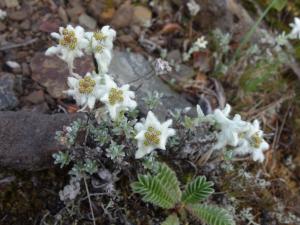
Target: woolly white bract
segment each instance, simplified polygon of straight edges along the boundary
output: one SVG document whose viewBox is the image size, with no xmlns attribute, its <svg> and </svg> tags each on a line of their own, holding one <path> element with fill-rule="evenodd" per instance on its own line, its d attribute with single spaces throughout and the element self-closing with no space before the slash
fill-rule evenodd
<svg viewBox="0 0 300 225">
<path fill-rule="evenodd" d="M 130 85 L 123 85 L 123 86 L 119 88 L 116 83 L 112 80 L 106 83 L 107 92 L 106 90 L 106 92 L 101 99 L 102 102 L 104 102 L 112 119 L 113 120 L 117 120 L 120 115 L 120 113 L 131 110 L 135 109 L 137 105 L 136 101 L 132 100 L 136 97 L 134 92 L 129 90 Z"/>
<path fill-rule="evenodd" d="M 60 57 L 61 59 L 67 63 L 70 71 L 72 71 L 74 62 L 74 59 L 78 57 L 82 57 L 84 54 L 83 50 L 87 47 L 89 42 L 88 41 L 84 36 L 84 30 L 81 26 L 77 26 L 74 28 L 73 26 L 69 25 L 65 28 L 61 27 L 59 29 L 59 33 L 54 33 L 56 32 L 51 33 L 51 36 L 59 41 L 59 43 L 57 46 L 53 46 L 47 49 L 46 53 L 44 54 L 49 55 L 56 55 Z"/>
<path fill-rule="evenodd" d="M 264 131 L 260 130 L 259 122 L 258 120 L 254 120 L 252 124 L 248 122 L 247 130 L 246 132 L 242 134 L 237 147 L 234 150 L 234 154 L 237 155 L 245 155 L 249 154 L 251 155 L 253 160 L 256 161 L 263 162 L 265 157 L 264 156 L 263 152 L 269 148 L 269 144 L 263 139 L 263 132 Z"/>
<path fill-rule="evenodd" d="M 138 143 L 138 150 L 135 155 L 135 158 L 139 159 L 150 153 L 155 149 L 158 148 L 164 150 L 166 149 L 166 145 L 167 141 L 168 138 L 175 135 L 175 130 L 171 128 L 168 128 L 172 125 L 172 120 L 168 120 L 163 123 L 160 123 L 160 122 L 153 113 L 154 112 L 149 111 L 147 115 L 146 119 L 144 123 L 138 123 L 135 125 L 135 129 L 136 129 L 138 133 L 135 138 L 137 139 Z"/>
<path fill-rule="evenodd" d="M 237 119 L 238 115 L 232 120 L 228 118 L 231 109 L 230 105 L 227 104 L 223 110 L 217 109 L 214 112 L 212 116 L 216 123 L 216 126 L 219 131 L 217 134 L 217 142 L 214 147 L 214 149 L 221 149 L 225 147 L 226 146 L 237 146 L 239 139 L 239 133 L 246 131 L 247 127 L 247 123 L 241 120 Z"/>
<path fill-rule="evenodd" d="M 217 141 L 213 148 L 213 149 L 217 150 L 221 150 L 228 147 L 233 149 L 233 154 L 238 156 L 247 155 L 251 155 L 252 159 L 256 161 L 262 162 L 264 160 L 264 156 L 263 151 L 267 150 L 269 147 L 268 143 L 264 140 L 263 135 L 263 131 L 260 129 L 258 120 L 253 121 L 253 123 L 248 122 L 242 120 L 240 115 L 236 114 L 231 120 L 229 117 L 231 107 L 227 104 L 223 110 L 217 109 L 211 114 L 205 116 L 202 111 L 200 106 L 197 106 L 198 117 L 206 119 L 211 122 L 215 125 Z"/>
<path fill-rule="evenodd" d="M 106 88 L 105 83 L 109 81 L 110 79 L 107 75 L 104 77 L 100 76 L 96 76 L 95 74 L 88 73 L 82 78 L 68 77 L 68 85 L 70 89 L 64 92 L 75 99 L 76 103 L 80 106 L 82 106 L 82 110 L 86 109 L 88 107 L 89 109 L 93 109 L 95 105 L 97 99 L 100 99 L 104 94 L 106 90 Z"/>
<path fill-rule="evenodd" d="M 112 29 L 108 26 L 104 26 L 100 31 L 94 32 L 87 32 L 86 31 L 85 36 L 89 41 L 89 45 L 88 52 L 90 52 L 94 53 L 98 66 L 98 71 L 102 73 L 106 73 L 108 70 L 109 65 L 111 61 L 112 57 L 113 40 L 114 40 L 116 35 L 116 31 Z"/>
<path fill-rule="evenodd" d="M 300 18 L 296 17 L 294 19 L 294 23 L 290 23 L 290 28 L 291 26 L 292 30 L 290 33 L 290 37 L 294 39 L 300 39 Z"/>
</svg>

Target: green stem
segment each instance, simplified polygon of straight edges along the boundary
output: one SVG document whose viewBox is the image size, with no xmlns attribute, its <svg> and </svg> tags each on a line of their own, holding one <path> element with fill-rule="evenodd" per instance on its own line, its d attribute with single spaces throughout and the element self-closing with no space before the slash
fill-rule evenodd
<svg viewBox="0 0 300 225">
<path fill-rule="evenodd" d="M 229 67 L 231 67 L 235 61 L 240 55 L 240 53 L 243 47 L 248 43 L 250 39 L 253 35 L 259 25 L 264 18 L 269 12 L 272 9 L 273 5 L 279 0 L 273 0 L 265 10 L 259 18 L 247 33 L 243 39 L 241 43 L 233 56 L 233 57 L 229 64 Z"/>
</svg>

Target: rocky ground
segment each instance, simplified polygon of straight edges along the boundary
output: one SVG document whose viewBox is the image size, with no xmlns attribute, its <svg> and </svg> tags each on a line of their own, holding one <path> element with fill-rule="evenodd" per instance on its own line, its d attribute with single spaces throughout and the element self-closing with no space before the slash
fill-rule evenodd
<svg viewBox="0 0 300 225">
<path fill-rule="evenodd" d="M 5 112 L 0 112 L 0 165 L 5 168 L 0 170 L 0 224 L 39 224 L 45 214 L 55 214 L 62 206 L 57 193 L 65 185 L 67 177 L 66 172 L 56 168 L 38 171 L 53 164 L 50 155 L 59 147 L 51 141 L 55 131 L 71 120 L 65 113 L 75 113 L 78 108 L 63 92 L 67 87 L 65 82 L 68 72 L 66 65 L 56 57 L 46 57 L 43 52 L 54 43 L 50 37 L 50 32 L 56 32 L 59 27 L 70 23 L 80 25 L 89 30 L 95 30 L 108 23 L 117 30 L 116 49 L 110 71 L 121 84 L 146 76 L 151 69 L 151 60 L 164 54 L 167 60 L 180 67 L 169 75 L 152 78 L 146 82 L 147 86 L 138 90 L 139 101 L 146 94 L 146 90 L 164 92 L 163 107 L 156 112 L 163 118 L 168 110 L 180 104 L 181 108 L 200 103 L 209 110 L 224 106 L 227 101 L 234 104 L 234 108 L 248 118 L 261 118 L 270 134 L 269 140 L 274 150 L 267 152 L 267 162 L 262 166 L 237 162 L 238 165 L 251 171 L 263 173 L 266 180 L 273 184 L 266 190 L 256 190 L 245 183 L 239 187 L 232 187 L 229 182 L 224 182 L 220 191 L 229 192 L 234 196 L 244 199 L 245 205 L 253 207 L 254 215 L 258 215 L 261 224 L 282 224 L 276 220 L 272 220 L 269 213 L 276 203 L 283 205 L 284 210 L 300 216 L 299 202 L 300 170 L 299 138 L 296 134 L 300 129 L 298 114 L 300 109 L 297 97 L 299 86 L 295 69 L 288 67 L 283 70 L 284 81 L 288 88 L 279 90 L 271 86 L 272 91 L 258 92 L 247 95 L 232 83 L 233 76 L 223 77 L 211 76 L 214 64 L 213 53 L 209 51 L 196 55 L 188 64 L 182 61 L 183 48 L 201 34 L 209 35 L 210 30 L 217 27 L 226 32 L 232 33 L 233 39 L 231 43 L 232 51 L 236 48 L 241 38 L 251 25 L 244 15 L 234 13 L 235 1 L 215 0 L 200 0 L 201 12 L 191 20 L 184 1 L 170 0 L 157 5 L 151 5 L 142 1 L 98 0 L 71 1 L 49 0 L 40 1 L 2 0 L 0 4 L 0 8 L 7 12 L 7 17 L 0 21 L 0 110 Z M 268 17 L 264 26 L 270 26 L 282 18 L 282 23 L 293 15 L 299 13 L 292 4 L 288 10 L 281 14 L 274 12 Z M 77 72 L 82 75 L 93 68 L 93 61 L 89 57 L 76 61 Z M 226 180 L 234 179 L 235 173 L 224 174 Z M 258 98 L 262 98 L 259 107 L 253 108 Z M 29 142 L 17 142 L 24 137 L 28 138 Z M 242 1 L 246 7 L 252 1 Z M 140 86 L 138 82 L 133 85 L 134 89 Z M 249 7 L 249 15 L 255 15 Z M 278 22 L 279 29 L 284 26 Z M 271 111 L 271 116 L 264 115 Z M 265 1 L 260 1 L 264 7 Z M 49 132 L 43 133 L 39 129 Z"/>
</svg>

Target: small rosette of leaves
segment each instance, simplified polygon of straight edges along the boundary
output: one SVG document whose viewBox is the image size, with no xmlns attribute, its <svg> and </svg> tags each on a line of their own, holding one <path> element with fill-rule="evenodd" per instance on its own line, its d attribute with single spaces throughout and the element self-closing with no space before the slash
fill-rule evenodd
<svg viewBox="0 0 300 225">
<path fill-rule="evenodd" d="M 185 190 L 182 195 L 182 202 L 185 203 L 197 203 L 209 197 L 209 195 L 213 193 L 214 191 L 212 182 L 206 181 L 206 177 L 202 176 L 200 176 L 198 177 L 187 185 Z"/>
<path fill-rule="evenodd" d="M 70 163 L 71 159 L 70 156 L 68 152 L 64 152 L 60 151 L 57 153 L 55 153 L 52 155 L 55 161 L 54 160 L 54 164 L 60 164 L 60 168 L 62 168 Z"/>
<path fill-rule="evenodd" d="M 131 185 L 134 192 L 143 195 L 143 201 L 153 203 L 151 204 L 157 205 L 163 208 L 169 209 L 174 208 L 175 204 L 178 203 L 181 197 L 181 193 L 176 175 L 167 165 L 161 164 L 156 175 L 155 176 L 151 175 L 138 175 L 138 181 L 133 183 Z"/>
<path fill-rule="evenodd" d="M 188 211 L 189 212 L 199 220 L 200 220 L 205 223 L 211 225 L 235 225 L 235 223 L 232 216 L 225 210 L 221 208 L 215 206 L 200 204 L 191 204 L 186 207 Z"/>
</svg>

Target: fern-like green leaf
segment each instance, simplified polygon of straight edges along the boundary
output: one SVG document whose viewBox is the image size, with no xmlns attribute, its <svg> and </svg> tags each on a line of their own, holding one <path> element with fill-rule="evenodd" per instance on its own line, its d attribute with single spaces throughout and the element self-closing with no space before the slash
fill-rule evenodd
<svg viewBox="0 0 300 225">
<path fill-rule="evenodd" d="M 179 219 L 178 218 L 176 214 L 171 214 L 171 215 L 166 218 L 166 220 L 160 225 L 180 225 Z"/>
<path fill-rule="evenodd" d="M 180 185 L 176 175 L 174 171 L 169 168 L 166 164 L 160 164 L 157 175 L 156 176 L 159 181 L 163 184 L 165 189 L 169 192 L 174 202 L 179 202 L 181 198 L 182 193 L 180 189 Z"/>
<path fill-rule="evenodd" d="M 198 219 L 205 223 L 209 225 L 235 225 L 235 223 L 232 216 L 225 210 L 214 206 L 197 204 L 191 204 L 187 206 L 186 205 L 186 209 L 193 215 Z"/>
<path fill-rule="evenodd" d="M 202 176 L 200 176 L 198 177 L 187 185 L 185 190 L 183 193 L 182 198 L 182 202 L 187 203 L 196 203 L 207 198 L 208 196 L 214 192 L 214 189 L 212 188 L 213 184 L 212 182 L 206 181 L 206 177 Z"/>
<path fill-rule="evenodd" d="M 181 196 L 181 192 L 179 188 L 179 183 L 177 179 L 176 175 L 167 165 L 163 164 L 159 167 L 158 173 L 154 176 L 150 175 L 138 175 L 138 181 L 131 184 L 131 186 L 134 192 L 143 195 L 143 201 L 151 203 L 167 209 L 173 208 L 177 202 L 179 202 Z"/>
</svg>

